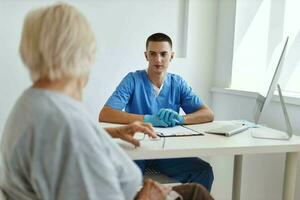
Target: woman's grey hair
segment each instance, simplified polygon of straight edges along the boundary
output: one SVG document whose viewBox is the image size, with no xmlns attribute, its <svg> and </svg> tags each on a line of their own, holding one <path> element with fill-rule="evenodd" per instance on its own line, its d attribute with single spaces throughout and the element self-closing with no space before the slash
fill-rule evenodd
<svg viewBox="0 0 300 200">
<path fill-rule="evenodd" d="M 24 22 L 20 46 L 20 51 L 21 57 L 24 63 L 29 70 L 32 81 L 34 82 L 40 79 L 46 79 L 52 81 L 59 80 L 65 78 L 79 78 L 88 76 L 90 71 L 90 67 L 94 60 L 96 48 L 96 40 L 88 22 L 82 14 L 76 9 L 74 7 L 64 3 L 60 3 L 51 6 L 37 9 L 30 12 L 27 15 Z"/>
</svg>

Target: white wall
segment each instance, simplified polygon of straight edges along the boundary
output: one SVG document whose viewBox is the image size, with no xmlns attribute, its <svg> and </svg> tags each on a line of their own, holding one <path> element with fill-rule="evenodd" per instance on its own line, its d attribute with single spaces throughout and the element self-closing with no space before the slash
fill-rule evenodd
<svg viewBox="0 0 300 200">
<path fill-rule="evenodd" d="M 230 87 L 231 79 L 231 69 L 233 58 L 234 37 L 235 23 L 235 8 L 236 4 L 235 0 L 227 0 L 223 1 L 219 1 L 218 9 L 217 28 L 216 56 L 214 72 L 214 81 L 213 85 L 221 87 Z"/>
<path fill-rule="evenodd" d="M 145 41 L 148 36 L 155 32 L 165 32 L 173 38 L 175 55 L 179 57 L 174 59 L 172 64 L 169 68 L 170 72 L 178 73 L 185 78 L 206 103 L 210 104 L 210 89 L 212 84 L 215 55 L 215 45 L 217 1 L 205 0 L 151 0 L 105 0 L 93 1 L 69 0 L 69 2 L 78 8 L 88 19 L 95 33 L 98 43 L 98 50 L 96 62 L 92 68 L 91 76 L 84 95 L 84 103 L 97 121 L 99 111 L 108 97 L 123 77 L 130 71 L 147 68 L 147 64 L 144 58 Z M 1 26 L 0 37 L 0 107 L 0 131 L 2 131 L 6 118 L 14 103 L 23 90 L 31 85 L 29 77 L 19 58 L 18 49 L 23 19 L 26 13 L 32 8 L 54 2 L 50 0 L 29 0 L 25 1 L 17 0 L 0 0 L 0 22 Z"/>
</svg>

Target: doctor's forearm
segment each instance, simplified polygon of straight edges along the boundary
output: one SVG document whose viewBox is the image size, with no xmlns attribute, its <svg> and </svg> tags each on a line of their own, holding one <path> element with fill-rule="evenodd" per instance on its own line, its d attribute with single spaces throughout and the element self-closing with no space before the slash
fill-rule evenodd
<svg viewBox="0 0 300 200">
<path fill-rule="evenodd" d="M 184 124 L 193 124 L 209 122 L 213 121 L 214 117 L 213 112 L 208 107 L 204 107 L 193 113 L 183 116 L 185 120 L 184 119 Z"/>
</svg>

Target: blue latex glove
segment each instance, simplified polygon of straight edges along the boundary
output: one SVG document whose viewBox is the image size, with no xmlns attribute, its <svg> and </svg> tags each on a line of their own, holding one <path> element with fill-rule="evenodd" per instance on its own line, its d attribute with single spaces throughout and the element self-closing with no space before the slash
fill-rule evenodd
<svg viewBox="0 0 300 200">
<path fill-rule="evenodd" d="M 183 116 L 179 115 L 178 113 L 171 109 L 160 109 L 160 110 L 157 114 L 159 118 L 168 124 L 168 126 L 172 126 L 171 127 L 176 125 L 180 125 L 184 123 L 184 119 Z"/>
<path fill-rule="evenodd" d="M 168 124 L 162 120 L 156 115 L 144 115 L 144 122 L 151 123 L 153 126 L 158 127 L 168 127 Z"/>
</svg>

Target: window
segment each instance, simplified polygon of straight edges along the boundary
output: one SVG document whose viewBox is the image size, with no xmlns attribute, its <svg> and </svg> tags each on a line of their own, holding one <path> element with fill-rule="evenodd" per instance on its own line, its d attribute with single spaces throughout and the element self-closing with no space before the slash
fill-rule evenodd
<svg viewBox="0 0 300 200">
<path fill-rule="evenodd" d="M 236 5 L 236 18 L 235 25 L 234 48 L 232 74 L 231 88 L 235 89 L 261 92 L 264 89 L 266 77 L 272 76 L 272 67 L 276 68 L 272 63 L 275 54 L 278 53 L 275 48 L 289 35 L 289 41 L 283 68 L 279 82 L 284 92 L 289 94 L 293 93 L 300 97 L 300 25 L 299 21 L 300 17 L 300 0 L 254 0 L 250 1 L 242 0 L 237 0 Z"/>
</svg>

